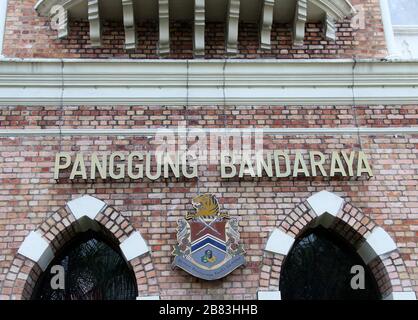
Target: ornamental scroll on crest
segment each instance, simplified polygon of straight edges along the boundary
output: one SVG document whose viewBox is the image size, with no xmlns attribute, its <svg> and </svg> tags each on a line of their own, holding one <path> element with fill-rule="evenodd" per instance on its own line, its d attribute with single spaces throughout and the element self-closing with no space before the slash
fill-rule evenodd
<svg viewBox="0 0 418 320">
<path fill-rule="evenodd" d="M 240 237 L 238 229 L 238 219 L 230 217 L 228 213 L 220 212 L 219 204 L 217 198 L 211 194 L 198 195 L 193 199 L 192 204 L 196 211 L 192 213 L 187 213 L 185 218 L 178 220 L 177 239 L 178 243 L 174 248 L 173 254 L 175 257 L 173 263 L 173 268 L 178 267 L 191 274 L 196 277 L 206 280 L 216 280 L 224 277 L 245 263 L 244 251 L 243 247 L 240 243 Z"/>
</svg>

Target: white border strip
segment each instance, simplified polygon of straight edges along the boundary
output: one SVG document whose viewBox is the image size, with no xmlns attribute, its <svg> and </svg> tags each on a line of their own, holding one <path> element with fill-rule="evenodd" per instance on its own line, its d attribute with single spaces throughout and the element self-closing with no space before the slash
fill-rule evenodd
<svg viewBox="0 0 418 320">
<path fill-rule="evenodd" d="M 148 136 L 152 136 L 165 133 L 170 134 L 183 135 L 192 132 L 212 133 L 221 135 L 231 134 L 231 132 L 238 133 L 254 133 L 270 135 L 358 135 L 413 135 L 418 134 L 418 126 L 416 127 L 400 127 L 378 128 L 357 128 L 353 127 L 343 128 L 243 128 L 183 128 L 179 129 L 175 127 L 171 128 L 153 128 L 131 129 L 38 129 L 0 129 L 0 137 L 59 136 Z"/>
<path fill-rule="evenodd" d="M 3 57 L 3 43 L 5 31 L 5 27 L 6 21 L 7 12 L 8 0 L 0 0 L 0 57 Z"/>
<path fill-rule="evenodd" d="M 242 60 L 212 60 L 149 60 L 53 59 L 0 59 L 0 105 L 9 106 L 21 105 L 28 106 L 69 105 L 154 105 L 158 106 L 209 105 L 240 105 L 244 106 L 265 105 L 334 105 L 352 106 L 354 102 L 360 105 L 399 105 L 416 104 L 418 100 L 418 60 L 389 62 L 366 60 L 355 61 L 351 60 L 279 60 L 263 59 L 254 61 Z"/>
</svg>

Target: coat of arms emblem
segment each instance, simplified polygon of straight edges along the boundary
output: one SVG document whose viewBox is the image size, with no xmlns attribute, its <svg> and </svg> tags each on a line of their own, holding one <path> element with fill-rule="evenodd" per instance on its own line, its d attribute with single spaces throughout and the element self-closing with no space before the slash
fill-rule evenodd
<svg viewBox="0 0 418 320">
<path fill-rule="evenodd" d="M 178 267 L 191 274 L 196 277 L 206 280 L 216 280 L 224 277 L 245 263 L 244 251 L 243 247 L 240 243 L 240 237 L 238 229 L 238 219 L 230 217 L 228 213 L 220 212 L 218 200 L 214 195 L 208 194 L 200 195 L 193 199 L 192 204 L 196 212 L 187 214 L 185 218 L 178 220 L 177 244 L 174 248 L 173 253 L 175 257 L 172 267 Z"/>
</svg>

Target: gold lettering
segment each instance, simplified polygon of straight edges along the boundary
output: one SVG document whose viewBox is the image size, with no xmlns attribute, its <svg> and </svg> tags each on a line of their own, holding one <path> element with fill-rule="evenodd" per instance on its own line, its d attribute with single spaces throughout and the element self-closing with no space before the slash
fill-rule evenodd
<svg viewBox="0 0 418 320">
<path fill-rule="evenodd" d="M 244 175 L 250 175 L 251 177 L 255 177 L 256 175 L 254 170 L 252 161 L 251 156 L 251 152 L 249 151 L 245 151 L 242 153 L 242 157 L 240 167 L 239 177 L 244 177 Z"/>
<path fill-rule="evenodd" d="M 311 176 L 310 175 L 306 164 L 303 158 L 303 157 L 302 153 L 298 151 L 296 154 L 295 160 L 294 167 L 293 177 L 296 177 L 300 174 L 298 173 L 302 173 L 307 177 Z"/>
<path fill-rule="evenodd" d="M 100 176 L 103 180 L 107 178 L 107 156 L 105 155 L 102 156 L 102 160 L 100 164 L 97 153 L 93 153 L 92 155 L 91 162 L 91 170 L 90 174 L 91 176 L 90 178 L 94 180 L 95 178 L 96 180 L 96 170 L 98 171 Z"/>
<path fill-rule="evenodd" d="M 198 165 L 196 153 L 194 151 L 192 152 L 191 151 L 183 153 L 182 160 L 182 172 L 185 178 L 191 179 L 197 177 L 198 177 Z M 187 170 L 188 167 L 193 169 L 191 173 L 190 174 Z"/>
<path fill-rule="evenodd" d="M 368 160 L 364 152 L 362 151 L 360 151 L 358 157 L 358 161 L 357 176 L 359 177 L 363 174 L 361 173 L 366 173 L 370 176 L 368 177 L 373 177 L 373 173 L 368 161 Z"/>
<path fill-rule="evenodd" d="M 143 164 L 134 164 L 134 161 L 137 160 L 142 161 L 144 156 L 145 155 L 141 152 L 133 152 L 129 154 L 128 159 L 128 175 L 130 179 L 136 180 L 142 178 L 143 178 L 144 168 Z M 134 173 L 134 168 L 136 171 L 136 173 Z"/>
<path fill-rule="evenodd" d="M 79 176 L 83 179 L 86 180 L 87 178 L 87 174 L 85 165 L 84 160 L 83 154 L 80 153 L 76 155 L 76 157 L 73 166 L 70 176 L 70 180 L 74 180 L 76 178 L 75 177 Z"/>
<path fill-rule="evenodd" d="M 146 175 L 148 179 L 153 180 L 158 180 L 161 176 L 161 168 L 162 156 L 163 156 L 162 152 L 156 152 L 156 171 L 154 174 L 151 172 L 152 162 L 152 155 L 151 153 L 147 153 L 146 160 Z"/>
<path fill-rule="evenodd" d="M 273 177 L 273 173 L 272 156 L 271 152 L 268 152 L 267 155 L 266 162 L 265 160 L 262 152 L 257 152 L 256 155 L 256 159 L 257 173 L 258 177 L 262 177 L 263 175 L 263 170 L 265 171 L 268 176 L 269 177 Z"/>
<path fill-rule="evenodd" d="M 125 165 L 120 163 L 115 163 L 116 158 L 119 158 L 120 162 L 125 160 L 125 155 L 119 152 L 115 152 L 117 153 L 112 153 L 109 159 L 109 174 L 111 178 L 116 180 L 119 179 L 123 179 L 125 176 Z M 118 169 L 118 170 L 115 170 L 115 166 Z"/>
<path fill-rule="evenodd" d="M 64 153 L 60 153 L 56 154 L 54 170 L 54 178 L 55 180 L 59 179 L 59 175 L 60 171 L 66 169 L 70 167 L 71 163 L 71 157 L 69 153 L 65 152 Z M 62 163 L 62 160 L 64 160 L 64 163 Z"/>
<path fill-rule="evenodd" d="M 164 178 L 169 178 L 169 170 L 170 168 L 176 178 L 180 178 L 180 162 L 179 153 L 165 153 L 164 160 Z M 175 158 L 173 161 L 173 157 Z"/>
<path fill-rule="evenodd" d="M 348 169 L 348 175 L 351 177 L 355 176 L 354 175 L 354 166 L 353 168 L 355 156 L 355 152 L 353 150 L 350 154 L 350 156 L 349 157 L 345 151 L 342 151 L 341 153 L 343 157 L 345 162 L 346 162 Z"/>
<path fill-rule="evenodd" d="M 330 177 L 334 177 L 336 173 L 340 173 L 341 175 L 345 177 L 347 175 L 342 162 L 339 155 L 339 152 L 336 151 L 332 152 L 331 167 Z"/>
<path fill-rule="evenodd" d="M 227 151 L 222 151 L 221 154 L 221 177 L 225 179 L 227 179 L 235 177 L 237 173 L 237 169 L 234 163 L 235 163 L 235 159 L 232 153 L 231 153 Z M 231 169 L 229 173 L 227 173 L 227 169 Z M 228 162 L 226 161 L 227 158 L 231 160 Z"/>
<path fill-rule="evenodd" d="M 322 176 L 327 177 L 327 172 L 325 171 L 323 166 L 325 162 L 325 157 L 323 153 L 318 151 L 311 151 L 310 154 L 310 160 L 311 164 L 312 176 L 315 177 L 317 176 L 317 168 L 319 169 L 322 175 Z M 316 160 L 316 157 L 319 157 L 319 160 Z"/>
<path fill-rule="evenodd" d="M 291 169 L 290 160 L 289 156 L 287 152 L 279 151 L 278 152 L 277 150 L 273 152 L 274 160 L 275 163 L 276 177 L 280 178 L 289 177 L 291 174 Z M 285 161 L 285 172 L 282 173 L 281 171 L 280 164 L 280 158 L 283 158 Z"/>
</svg>

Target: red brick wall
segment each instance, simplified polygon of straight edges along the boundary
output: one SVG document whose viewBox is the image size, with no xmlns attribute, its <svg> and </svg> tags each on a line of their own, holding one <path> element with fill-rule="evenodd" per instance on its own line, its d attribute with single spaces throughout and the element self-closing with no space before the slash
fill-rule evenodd
<svg viewBox="0 0 418 320">
<path fill-rule="evenodd" d="M 47 19 L 38 16 L 33 7 L 37 0 L 9 0 L 9 4 L 4 43 L 4 55 L 9 57 L 34 58 L 125 58 L 143 59 L 159 58 L 157 53 L 158 39 L 158 27 L 156 22 L 144 21 L 138 24 L 138 46 L 136 50 L 127 52 L 124 48 L 124 32 L 122 23 L 110 22 L 105 22 L 103 28 L 103 46 L 95 49 L 90 46 L 88 21 L 71 21 L 70 26 L 70 36 L 66 39 L 56 40 L 57 32 L 51 29 Z M 366 58 L 381 58 L 387 55 L 380 13 L 379 1 L 375 0 L 360 1 L 354 0 L 353 4 L 361 4 L 365 11 L 365 29 L 357 30 L 352 29 L 349 21 L 340 21 L 337 25 L 337 42 L 326 41 L 322 35 L 322 23 L 307 23 L 304 47 L 292 47 L 291 26 L 274 24 L 272 32 L 272 50 L 263 50 L 259 48 L 258 24 L 242 23 L 239 30 L 239 53 L 234 57 L 247 59 L 262 58 L 294 59 L 325 58 L 345 58 L 349 57 Z M 179 59 L 192 58 L 192 26 L 190 22 L 173 21 L 170 28 L 171 38 L 171 53 L 168 58 Z M 224 23 L 207 23 L 206 32 L 206 58 L 224 58 L 225 54 Z"/>
<path fill-rule="evenodd" d="M 11 129 L 24 128 L 56 128 L 59 124 L 63 128 L 141 128 L 145 127 L 154 128 L 170 126 L 187 125 L 191 127 L 217 128 L 222 127 L 240 128 L 245 127 L 295 128 L 322 127 L 332 128 L 339 127 L 355 127 L 357 124 L 362 127 L 404 127 L 416 125 L 418 120 L 418 105 L 398 106 L 382 106 L 377 106 L 309 106 L 276 106 L 272 107 L 260 106 L 229 106 L 225 107 L 219 106 L 206 107 L 194 106 L 163 106 L 67 106 L 63 109 L 55 107 L 42 107 L 38 106 L 28 107 L 18 106 L 2 107 L 0 114 L 0 125 Z"/>
<path fill-rule="evenodd" d="M 22 241 L 29 231 L 38 228 L 46 217 L 60 208 L 73 198 L 86 194 L 94 195 L 116 209 L 140 232 L 152 247 L 152 259 L 156 272 L 162 298 L 241 299 L 254 298 L 259 287 L 264 247 L 271 230 L 285 220 L 289 213 L 314 193 L 326 189 L 343 197 L 389 233 L 396 241 L 412 282 L 406 276 L 401 279 L 403 286 L 412 285 L 418 292 L 418 259 L 417 234 L 418 192 L 416 186 L 418 160 L 417 153 L 418 137 L 405 135 L 388 136 L 361 136 L 363 150 L 370 155 L 375 177 L 369 180 L 360 180 L 336 178 L 294 179 L 249 179 L 226 181 L 219 178 L 219 167 L 215 165 L 200 166 L 200 180 L 131 181 L 55 183 L 52 172 L 55 153 L 60 150 L 72 152 L 103 152 L 141 150 L 151 147 L 147 137 L 86 137 L 34 137 L 0 138 L 0 287 Z M 223 280 L 211 282 L 201 281 L 179 270 L 171 270 L 172 247 L 176 242 L 176 221 L 191 210 L 191 197 L 204 192 L 216 193 L 223 209 L 239 219 L 241 237 L 247 252 L 247 267 L 237 270 Z M 186 114 L 181 107 L 66 107 L 62 116 L 58 107 L 10 107 L 0 110 L 1 126 L 20 128 L 57 128 L 60 118 L 65 128 L 76 127 L 116 128 L 169 125 L 187 119 L 189 125 L 204 126 L 222 126 L 223 109 L 195 107 Z M 318 126 L 353 126 L 355 121 L 350 107 L 299 107 L 261 107 L 237 107 L 228 111 L 227 126 L 237 126 L 236 121 L 247 121 L 245 125 L 264 125 L 271 120 L 294 127 L 316 126 L 305 115 L 310 115 Z M 328 153 L 336 149 L 358 149 L 358 136 L 314 136 L 296 135 L 292 136 L 271 136 L 266 139 L 265 147 L 271 149 L 314 149 Z M 364 126 L 409 125 L 417 122 L 416 107 L 408 106 L 385 107 L 359 107 L 357 114 L 359 122 Z"/>
</svg>

